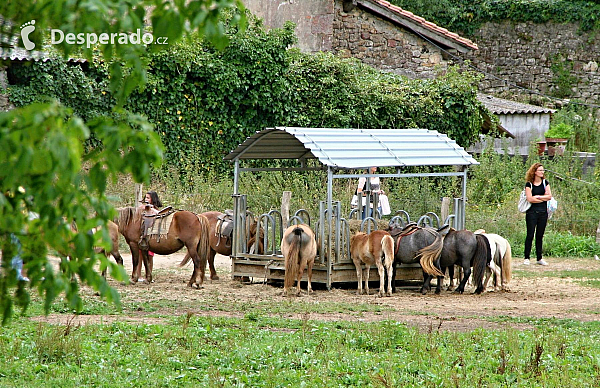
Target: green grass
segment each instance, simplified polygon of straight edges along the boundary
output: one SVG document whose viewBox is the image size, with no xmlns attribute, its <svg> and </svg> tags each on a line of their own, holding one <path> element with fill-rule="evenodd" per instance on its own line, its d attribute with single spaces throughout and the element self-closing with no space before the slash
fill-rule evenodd
<svg viewBox="0 0 600 388">
<path fill-rule="evenodd" d="M 412 386 L 438 387 L 445 386 L 594 387 L 600 376 L 600 323 L 544 320 L 528 320 L 536 328 L 528 331 L 504 330 L 479 330 L 463 333 L 434 331 L 426 334 L 395 322 L 362 323 L 345 321 L 329 323 L 313 321 L 249 316 L 245 319 L 201 318 L 185 315 L 160 325 L 114 323 L 110 325 L 52 326 L 19 319 L 4 327 L 0 335 L 0 386 L 72 387 L 91 386 L 115 387 L 252 386 L 336 387 L 359 386 L 375 387 Z"/>
</svg>

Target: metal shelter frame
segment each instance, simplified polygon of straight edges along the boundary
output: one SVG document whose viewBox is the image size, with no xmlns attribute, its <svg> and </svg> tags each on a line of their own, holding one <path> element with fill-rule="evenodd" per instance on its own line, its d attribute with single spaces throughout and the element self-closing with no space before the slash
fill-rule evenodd
<svg viewBox="0 0 600 388">
<path fill-rule="evenodd" d="M 273 261 L 268 259 L 277 255 L 274 246 L 270 254 L 263 256 L 248 252 L 241 238 L 246 227 L 246 196 L 239 193 L 239 175 L 244 172 L 275 171 L 327 171 L 327 199 L 321 202 L 319 222 L 320 253 L 327 252 L 325 260 L 320 260 L 326 268 L 326 283 L 329 290 L 334 280 L 334 265 L 340 256 L 340 224 L 341 202 L 332 200 L 333 179 L 346 179 L 364 177 L 396 178 L 403 177 L 462 177 L 462 197 L 454 200 L 454 228 L 464 230 L 468 166 L 480 164 L 452 139 L 436 131 L 421 129 L 355 129 L 276 127 L 263 130 L 249 137 L 224 159 L 234 162 L 234 227 L 232 247 L 233 275 L 236 276 L 235 265 L 249 264 L 253 260 L 258 260 L 256 264 L 266 269 Z M 300 161 L 302 167 L 288 168 L 249 168 L 240 166 L 240 160 L 295 159 Z M 434 166 L 458 166 L 461 171 L 433 173 L 403 173 L 400 169 L 410 166 Z M 365 169 L 372 167 L 396 167 L 396 172 L 391 174 L 347 173 L 354 169 Z M 323 167 L 307 167 L 304 162 L 309 159 L 318 159 Z"/>
</svg>

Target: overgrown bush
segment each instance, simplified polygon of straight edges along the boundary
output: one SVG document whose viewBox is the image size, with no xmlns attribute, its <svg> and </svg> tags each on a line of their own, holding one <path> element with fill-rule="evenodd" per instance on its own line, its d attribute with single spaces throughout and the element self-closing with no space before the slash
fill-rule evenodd
<svg viewBox="0 0 600 388">
<path fill-rule="evenodd" d="M 567 125 L 572 127 L 574 132 L 573 137 L 569 145 L 569 149 L 576 151 L 591 152 L 598 152 L 600 149 L 600 118 L 599 120 L 600 111 L 596 108 L 580 105 L 576 103 L 570 104 L 554 113 L 552 117 L 552 125 Z"/>
</svg>

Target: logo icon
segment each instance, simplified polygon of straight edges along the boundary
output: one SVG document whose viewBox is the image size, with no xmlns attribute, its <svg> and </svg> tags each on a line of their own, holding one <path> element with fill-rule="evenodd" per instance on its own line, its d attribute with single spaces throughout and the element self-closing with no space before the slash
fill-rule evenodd
<svg viewBox="0 0 600 388">
<path fill-rule="evenodd" d="M 33 50 L 35 47 L 35 43 L 29 40 L 29 34 L 33 32 L 35 29 L 35 20 L 32 20 L 23 24 L 21 27 L 21 36 L 24 46 L 27 50 Z"/>
</svg>

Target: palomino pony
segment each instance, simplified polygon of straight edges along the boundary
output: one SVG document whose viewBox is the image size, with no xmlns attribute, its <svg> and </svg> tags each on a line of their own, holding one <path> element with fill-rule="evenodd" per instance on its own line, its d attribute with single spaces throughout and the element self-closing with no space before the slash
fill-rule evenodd
<svg viewBox="0 0 600 388">
<path fill-rule="evenodd" d="M 473 232 L 477 234 L 481 234 L 487 238 L 489 243 L 492 259 L 487 269 L 485 279 L 483 283 L 484 289 L 486 288 L 492 273 L 495 275 L 494 284 L 494 291 L 498 291 L 500 289 L 504 291 L 509 291 L 510 289 L 508 285 L 511 279 L 512 273 L 512 250 L 509 241 L 497 234 L 487 233 L 481 229 Z M 498 285 L 500 282 L 500 288 Z"/>
<path fill-rule="evenodd" d="M 152 282 L 152 259 L 148 254 L 148 249 L 157 254 L 166 255 L 176 252 L 185 246 L 190 254 L 194 264 L 194 271 L 188 283 L 189 288 L 195 284 L 199 289 L 204 281 L 204 274 L 209 252 L 209 243 L 208 220 L 204 217 L 188 211 L 175 211 L 166 236 L 148 236 L 148 248 L 142 251 L 142 258 L 146 272 L 146 279 L 148 283 Z M 133 266 L 133 271 L 131 277 L 132 282 L 136 282 L 141 275 L 141 264 L 139 256 L 140 249 L 139 245 L 142 227 L 143 209 L 130 207 L 118 209 L 119 213 L 118 224 L 119 231 L 125 238 L 131 250 Z"/>
<path fill-rule="evenodd" d="M 299 224 L 288 227 L 284 232 L 281 244 L 281 250 L 285 260 L 284 291 L 284 295 L 288 295 L 290 287 L 293 287 L 294 279 L 297 279 L 297 288 L 296 295 L 300 295 L 301 291 L 301 281 L 305 267 L 307 270 L 308 279 L 307 290 L 308 294 L 312 291 L 311 281 L 312 277 L 312 269 L 317 252 L 317 246 L 314 232 L 307 224 Z"/>
<path fill-rule="evenodd" d="M 439 259 L 435 264 L 444 272 L 447 267 L 451 279 L 454 275 L 454 265 L 458 265 L 462 267 L 463 271 L 463 277 L 456 291 L 456 292 L 463 294 L 466 283 L 471 275 L 471 267 L 473 267 L 473 281 L 476 286 L 476 294 L 483 292 L 483 279 L 487 264 L 491 259 L 489 244 L 487 239 L 481 235 L 475 235 L 472 231 L 464 230 L 457 231 L 452 227 L 444 237 L 443 246 Z M 435 293 L 438 294 L 441 292 L 441 286 L 443 277 L 438 276 L 438 281 Z M 429 289 L 431 280 L 434 276 L 429 276 L 424 283 L 424 288 Z"/>
<path fill-rule="evenodd" d="M 387 273 L 388 286 L 386 296 L 391 296 L 392 292 L 392 280 L 393 272 L 392 268 L 394 259 L 394 242 L 391 236 L 388 232 L 381 230 L 376 230 L 367 235 L 366 233 L 358 231 L 350 238 L 350 253 L 356 269 L 358 281 L 358 286 L 357 295 L 363 294 L 362 279 L 362 263 L 364 263 L 366 268 L 364 293 L 369 294 L 369 288 L 368 284 L 371 264 L 375 264 L 377 268 L 380 280 L 379 297 L 383 297 L 385 293 L 385 270 Z"/>
<path fill-rule="evenodd" d="M 227 256 L 231 256 L 232 252 L 231 242 L 227 238 L 220 235 L 217 230 L 217 225 L 219 218 L 225 214 L 217 211 L 211 211 L 200 214 L 207 218 L 209 223 L 209 230 L 210 252 L 208 262 L 210 273 L 210 280 L 219 280 L 214 264 L 214 259 L 217 253 Z M 247 246 L 249 252 L 254 245 L 256 240 L 257 221 L 254 221 L 249 224 L 248 232 L 249 238 Z M 261 227 L 258 242 L 258 254 L 264 254 L 264 246 L 263 242 L 264 232 Z M 181 267 L 187 264 L 191 258 L 189 254 L 187 254 L 179 265 Z"/>
<path fill-rule="evenodd" d="M 395 291 L 395 285 L 396 263 L 410 264 L 419 263 L 423 270 L 423 274 L 424 280 L 428 275 L 439 276 L 443 276 L 443 273 L 434 264 L 441 252 L 443 247 L 443 236 L 444 230 L 440 231 L 429 227 L 420 227 L 412 223 L 403 228 L 396 224 L 389 225 L 388 231 L 394 239 L 395 243 L 392 282 L 392 291 Z M 427 291 L 423 287 L 421 291 L 424 295 Z"/>
</svg>

